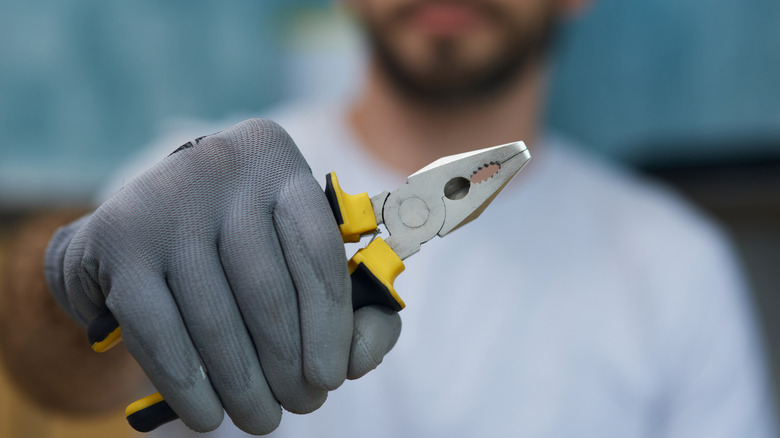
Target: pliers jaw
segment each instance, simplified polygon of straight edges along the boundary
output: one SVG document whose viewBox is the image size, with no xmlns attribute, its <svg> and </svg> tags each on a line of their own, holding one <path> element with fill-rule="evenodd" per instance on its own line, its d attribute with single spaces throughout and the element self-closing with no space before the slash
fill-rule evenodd
<svg viewBox="0 0 780 438">
<path fill-rule="evenodd" d="M 420 249 L 421 245 L 437 235 L 443 236 L 478 217 L 530 159 L 530 153 L 522 141 L 441 158 L 411 175 L 405 184 L 383 198 L 381 214 L 377 214 L 377 222 L 384 222 L 390 236 L 386 241 L 403 260 Z M 372 200 L 375 210 L 381 197 Z"/>
<path fill-rule="evenodd" d="M 526 164 L 531 158 L 530 153 L 523 142 L 514 142 L 464 154 L 460 158 L 445 166 L 452 166 L 452 172 L 460 171 L 465 173 L 471 171 L 468 177 L 469 183 L 467 187 L 455 192 L 455 196 L 449 196 L 445 193 L 444 201 L 446 212 L 445 222 L 437 235 L 443 236 L 479 217 L 482 213 L 495 198 Z M 465 185 L 462 179 L 467 177 L 458 176 L 452 178 L 447 184 L 456 184 L 455 181 L 460 181 L 461 186 Z"/>
</svg>

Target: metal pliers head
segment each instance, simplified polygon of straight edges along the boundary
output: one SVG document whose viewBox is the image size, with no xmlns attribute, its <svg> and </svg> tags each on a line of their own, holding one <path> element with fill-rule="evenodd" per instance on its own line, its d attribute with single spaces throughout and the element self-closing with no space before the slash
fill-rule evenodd
<svg viewBox="0 0 780 438">
<path fill-rule="evenodd" d="M 441 158 L 409 176 L 406 184 L 389 193 L 385 192 L 370 199 L 378 223 L 384 223 L 390 235 L 387 242 L 402 260 L 420 250 L 421 245 L 437 235 L 443 236 L 478 217 L 530 158 L 530 154 L 522 141 L 507 144 Z"/>
<path fill-rule="evenodd" d="M 375 233 L 378 224 L 384 223 L 389 235 L 386 241 L 380 238 L 373 239 L 367 247 L 358 251 L 348 263 L 352 279 L 353 306 L 357 308 L 371 304 L 385 305 L 399 311 L 405 306 L 393 287 L 394 278 L 404 270 L 402 260 L 419 251 L 421 245 L 437 235 L 442 236 L 477 218 L 531 157 L 523 141 L 506 144 L 441 158 L 426 166 L 408 177 L 406 184 L 390 192 L 383 192 L 371 198 L 365 193 L 348 195 L 341 191 L 334 172 L 327 175 L 325 192 L 332 208 L 345 242 L 357 242 L 362 234 Z"/>
</svg>

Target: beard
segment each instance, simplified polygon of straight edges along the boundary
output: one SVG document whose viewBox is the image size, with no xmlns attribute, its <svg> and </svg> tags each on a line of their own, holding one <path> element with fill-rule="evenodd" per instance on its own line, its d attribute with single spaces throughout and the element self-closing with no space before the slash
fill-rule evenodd
<svg viewBox="0 0 780 438">
<path fill-rule="evenodd" d="M 369 43 L 377 66 L 394 88 L 408 98 L 430 106 L 449 106 L 472 103 L 492 97 L 509 87 L 530 68 L 542 59 L 552 41 L 556 22 L 552 8 L 530 23 L 520 22 L 498 6 L 484 2 L 462 0 L 458 2 L 471 6 L 489 20 L 491 26 L 499 31 L 497 46 L 490 57 L 476 62 L 464 58 L 461 48 L 462 42 L 458 38 L 434 37 L 419 43 L 428 45 L 427 49 L 426 66 L 412 66 L 392 44 L 393 33 L 398 31 L 401 24 L 427 3 L 435 3 L 442 0 L 431 0 L 413 3 L 399 9 L 383 23 L 366 23 Z"/>
</svg>

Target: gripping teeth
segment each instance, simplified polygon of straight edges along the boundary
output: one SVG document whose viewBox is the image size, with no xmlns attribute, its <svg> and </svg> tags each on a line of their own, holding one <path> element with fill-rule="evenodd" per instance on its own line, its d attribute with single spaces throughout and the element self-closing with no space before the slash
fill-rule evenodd
<svg viewBox="0 0 780 438">
<path fill-rule="evenodd" d="M 470 178 L 471 183 L 477 184 L 485 181 L 489 179 L 495 175 L 500 169 L 500 163 L 491 161 L 490 163 L 486 163 L 481 166 L 475 171 L 472 174 Z"/>
</svg>

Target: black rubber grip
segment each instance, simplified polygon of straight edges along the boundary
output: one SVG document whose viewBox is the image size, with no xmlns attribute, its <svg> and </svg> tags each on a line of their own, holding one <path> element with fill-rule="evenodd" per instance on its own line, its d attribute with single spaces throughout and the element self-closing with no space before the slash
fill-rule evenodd
<svg viewBox="0 0 780 438">
<path fill-rule="evenodd" d="M 119 325 L 117 321 L 109 311 L 99 316 L 89 323 L 87 331 L 88 340 L 91 345 L 101 342 L 107 338 Z"/>
<path fill-rule="evenodd" d="M 387 307 L 397 312 L 401 311 L 403 308 L 393 296 L 389 290 L 370 270 L 365 264 L 359 263 L 356 268 L 350 276 L 352 287 L 352 297 L 353 309 L 356 310 L 368 305 L 379 305 Z"/>
<path fill-rule="evenodd" d="M 128 422 L 133 429 L 140 432 L 149 432 L 164 424 L 178 419 L 177 415 L 171 408 L 166 401 L 163 400 L 131 414 L 126 417 Z"/>
<path fill-rule="evenodd" d="M 344 222 L 339 205 L 338 198 L 334 189 L 332 181 L 332 176 L 330 173 L 326 175 L 326 184 L 324 192 L 327 200 L 330 206 L 335 218 L 338 225 L 342 225 Z"/>
</svg>

